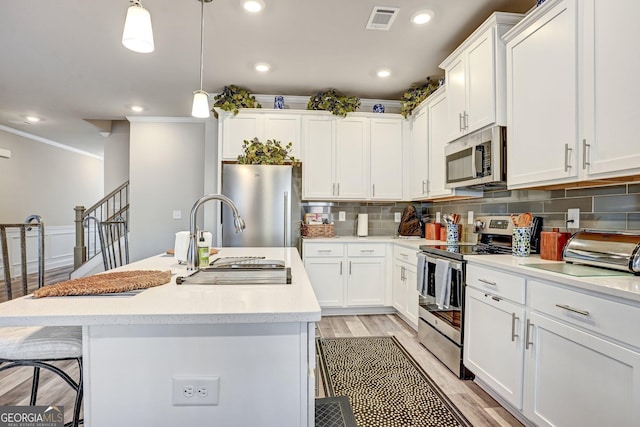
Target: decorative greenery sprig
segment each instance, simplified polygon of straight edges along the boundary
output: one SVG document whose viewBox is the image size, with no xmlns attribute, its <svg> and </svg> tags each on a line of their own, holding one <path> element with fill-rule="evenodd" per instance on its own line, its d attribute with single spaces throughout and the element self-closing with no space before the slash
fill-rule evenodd
<svg viewBox="0 0 640 427">
<path fill-rule="evenodd" d="M 402 96 L 401 105 L 401 114 L 406 118 L 411 115 L 412 111 L 425 99 L 439 87 L 437 82 L 432 81 L 430 77 L 427 77 L 426 82 L 413 84 L 410 89 L 406 90 Z"/>
<path fill-rule="evenodd" d="M 261 108 L 261 104 L 257 102 L 254 96 L 252 96 L 248 90 L 232 84 L 232 85 L 224 87 L 223 91 L 214 97 L 214 107 L 217 107 L 225 111 L 233 111 L 234 115 L 238 114 L 240 108 Z M 214 108 L 213 112 L 215 117 L 218 118 L 218 115 Z"/>
<path fill-rule="evenodd" d="M 268 139 L 266 143 L 260 142 L 257 137 L 250 140 L 244 140 L 242 149 L 244 154 L 238 156 L 237 160 L 239 164 L 281 165 L 291 162 L 292 166 L 300 166 L 300 160 L 294 157 L 289 154 L 292 146 L 292 142 L 287 143 L 286 147 L 282 147 L 280 141 Z"/>
<path fill-rule="evenodd" d="M 326 91 L 320 91 L 315 95 L 310 97 L 307 107 L 307 110 L 323 110 L 330 111 L 335 115 L 346 117 L 347 113 L 356 111 L 360 106 L 361 103 L 359 97 L 348 97 L 340 94 L 334 89 L 330 89 Z"/>
</svg>

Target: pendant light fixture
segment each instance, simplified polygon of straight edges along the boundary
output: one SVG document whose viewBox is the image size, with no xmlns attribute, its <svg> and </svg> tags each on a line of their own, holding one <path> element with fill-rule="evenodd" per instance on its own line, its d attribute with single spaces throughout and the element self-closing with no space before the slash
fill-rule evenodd
<svg viewBox="0 0 640 427">
<path fill-rule="evenodd" d="M 201 2 L 201 34 L 200 65 L 200 89 L 193 92 L 193 97 L 192 116 L 198 118 L 207 118 L 210 116 L 210 112 L 207 92 L 203 90 L 203 67 L 204 45 L 204 2 L 210 2 L 213 0 L 197 0 Z"/>
<path fill-rule="evenodd" d="M 142 53 L 149 53 L 154 51 L 154 45 L 153 36 L 150 13 L 141 4 L 139 0 L 131 0 L 131 4 L 128 8 L 125 23 L 122 39 L 122 44 L 129 49 L 135 52 Z"/>
</svg>

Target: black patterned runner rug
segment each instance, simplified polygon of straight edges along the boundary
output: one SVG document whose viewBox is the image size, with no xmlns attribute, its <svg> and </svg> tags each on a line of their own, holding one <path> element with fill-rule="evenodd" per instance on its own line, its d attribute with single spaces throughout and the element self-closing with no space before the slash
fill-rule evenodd
<svg viewBox="0 0 640 427">
<path fill-rule="evenodd" d="M 359 338 L 319 338 L 316 343 L 327 396 L 348 396 L 359 427 L 471 427 L 472 425 L 427 374 L 401 345 L 395 337 L 363 337 Z"/>
</svg>

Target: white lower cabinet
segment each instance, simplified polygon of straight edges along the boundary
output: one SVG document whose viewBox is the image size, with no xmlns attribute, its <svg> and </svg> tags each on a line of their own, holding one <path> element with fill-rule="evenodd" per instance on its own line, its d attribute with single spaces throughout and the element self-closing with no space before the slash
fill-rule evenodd
<svg viewBox="0 0 640 427">
<path fill-rule="evenodd" d="M 640 333 L 632 320 L 640 317 L 640 307 L 558 283 L 544 282 L 532 277 L 483 266 L 468 264 L 465 317 L 464 362 L 482 384 L 508 404 L 509 408 L 539 426 L 640 426 L 640 407 L 637 403 L 640 393 Z M 526 290 L 526 300 L 521 290 Z"/>
<path fill-rule="evenodd" d="M 417 271 L 416 267 L 417 261 L 416 257 L 417 251 L 407 248 L 396 246 L 394 250 L 392 287 L 392 296 L 393 306 L 402 317 L 416 329 L 418 325 L 418 312 L 419 294 L 417 290 Z"/>
<path fill-rule="evenodd" d="M 323 308 L 336 307 L 381 306 L 385 305 L 386 277 L 386 243 L 328 243 L 303 241 L 303 251 L 304 265 L 319 303 Z"/>
<path fill-rule="evenodd" d="M 523 353 L 523 322 L 525 315 L 525 308 L 521 305 L 513 303 L 496 296 L 484 293 L 472 288 L 467 288 L 466 297 L 465 341 L 463 349 L 464 363 L 474 374 L 517 409 L 522 409 Z"/>
<path fill-rule="evenodd" d="M 534 312 L 529 314 L 527 351 L 525 351 L 526 373 L 524 384 L 525 402 L 524 415 L 539 426 L 569 426 L 592 427 L 611 426 L 640 426 L 638 398 L 640 394 L 640 354 L 546 316 Z"/>
</svg>

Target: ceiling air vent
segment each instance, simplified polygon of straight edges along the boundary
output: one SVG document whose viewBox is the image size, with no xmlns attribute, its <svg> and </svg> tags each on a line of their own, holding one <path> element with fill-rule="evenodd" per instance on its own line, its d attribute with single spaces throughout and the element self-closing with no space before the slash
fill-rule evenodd
<svg viewBox="0 0 640 427">
<path fill-rule="evenodd" d="M 366 29 L 375 30 L 389 30 L 397 15 L 400 9 L 398 8 L 391 7 L 375 6 L 372 11 L 367 24 Z"/>
</svg>

